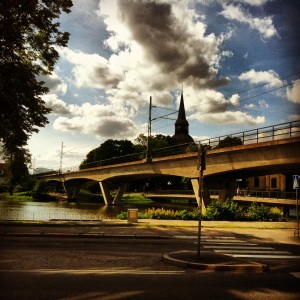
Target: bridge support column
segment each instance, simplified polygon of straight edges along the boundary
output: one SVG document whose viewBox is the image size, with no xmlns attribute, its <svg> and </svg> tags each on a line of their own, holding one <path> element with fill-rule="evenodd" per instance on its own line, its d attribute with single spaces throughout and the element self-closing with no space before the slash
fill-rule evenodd
<svg viewBox="0 0 300 300">
<path fill-rule="evenodd" d="M 110 190 L 108 184 L 102 181 L 99 182 L 99 183 L 101 191 L 104 201 L 106 205 L 111 205 L 113 202 L 112 195 L 111 197 Z"/>
<path fill-rule="evenodd" d="M 114 198 L 112 203 L 115 204 L 120 201 L 124 193 L 125 188 L 125 184 L 123 183 L 121 184 L 120 185 L 117 190 L 117 192 Z"/>
<path fill-rule="evenodd" d="M 223 182 L 223 186 L 218 198 L 221 202 L 225 202 L 228 198 L 229 199 L 231 200 L 234 196 L 236 191 L 237 185 L 236 180 L 230 179 L 231 180 L 226 180 Z"/>
<path fill-rule="evenodd" d="M 192 178 L 191 181 L 193 189 L 196 199 L 198 206 L 199 208 L 200 206 L 199 187 L 199 179 L 197 178 Z M 202 212 L 205 212 L 210 199 L 209 191 L 208 190 L 204 190 L 203 192 L 202 207 Z"/>
<path fill-rule="evenodd" d="M 65 181 L 62 181 L 63 188 L 67 196 L 68 201 L 70 199 L 72 199 L 72 194 L 71 190 L 67 187 Z"/>
</svg>

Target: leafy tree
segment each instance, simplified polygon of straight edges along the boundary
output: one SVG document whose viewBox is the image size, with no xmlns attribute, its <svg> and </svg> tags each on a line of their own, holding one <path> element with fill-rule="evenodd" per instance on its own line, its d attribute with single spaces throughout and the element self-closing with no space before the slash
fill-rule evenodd
<svg viewBox="0 0 300 300">
<path fill-rule="evenodd" d="M 233 137 L 227 136 L 226 138 L 220 141 L 217 147 L 218 148 L 222 148 L 232 146 L 241 145 L 243 144 L 241 139 L 237 137 Z"/>
<path fill-rule="evenodd" d="M 172 137 L 168 135 L 167 136 L 160 134 L 156 134 L 158 135 L 152 136 L 150 137 L 149 141 L 150 151 L 152 152 L 161 148 L 164 148 L 175 145 L 175 141 Z M 134 144 L 135 153 L 139 153 L 143 151 L 146 151 L 147 147 L 147 141 L 148 137 L 143 134 L 140 134 L 135 140 L 136 144 Z"/>
<path fill-rule="evenodd" d="M 99 145 L 101 146 L 92 150 L 87 154 L 86 158 L 82 163 L 80 167 L 81 169 L 95 166 L 94 162 L 96 162 L 109 159 L 111 158 L 123 156 L 131 154 L 135 151 L 134 150 L 132 142 L 128 140 L 114 140 L 110 139 Z"/>
<path fill-rule="evenodd" d="M 12 194 L 13 192 L 13 188 L 18 184 L 24 183 L 29 180 L 29 174 L 28 170 L 27 165 L 30 164 L 31 158 L 31 156 L 28 150 L 28 149 L 21 148 L 17 148 L 12 155 L 12 156 L 9 160 L 8 168 L 8 172 L 9 184 L 8 182 L 9 193 Z"/>
<path fill-rule="evenodd" d="M 32 133 L 38 132 L 38 127 L 43 127 L 48 123 L 46 114 L 50 112 L 41 96 L 48 92 L 48 88 L 44 86 L 44 82 L 38 80 L 37 76 L 51 74 L 59 56 L 54 46 L 66 46 L 69 37 L 68 33 L 59 31 L 60 24 L 57 20 L 62 12 L 69 13 L 72 5 L 72 0 L 6 0 L 0 2 L 0 120 L 0 140 L 3 144 L 3 152 L 11 167 L 11 183 L 17 182 L 15 178 L 22 170 L 13 168 L 20 163 L 20 155 L 24 155 L 23 162 L 29 160 L 27 151 L 22 151 Z"/>
</svg>

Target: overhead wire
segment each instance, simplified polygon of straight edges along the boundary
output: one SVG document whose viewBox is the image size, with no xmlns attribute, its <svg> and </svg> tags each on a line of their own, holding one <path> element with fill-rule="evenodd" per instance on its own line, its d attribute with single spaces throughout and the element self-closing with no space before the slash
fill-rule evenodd
<svg viewBox="0 0 300 300">
<path fill-rule="evenodd" d="M 299 84 L 300 82 L 296 82 L 294 81 L 280 86 L 264 92 L 239 100 L 239 103 L 241 103 L 252 99 L 258 97 L 275 91 L 289 86 Z M 297 73 L 290 74 L 281 78 L 279 78 L 270 82 L 266 83 L 256 86 L 253 88 L 245 90 L 238 92 L 239 94 L 251 91 L 261 87 L 266 86 L 278 81 L 283 81 L 283 80 L 296 75 L 300 74 L 300 72 L 295 72 Z M 157 130 L 162 128 L 171 126 L 174 124 L 168 124 L 159 127 L 153 128 L 153 130 Z M 203 113 L 195 114 L 197 115 L 201 115 L 214 112 L 217 109 L 213 109 Z M 197 107 L 198 105 L 190 107 L 190 108 Z M 159 119 L 159 117 L 154 119 L 155 120 Z M 229 105 L 234 105 L 231 103 L 229 103 Z"/>
</svg>

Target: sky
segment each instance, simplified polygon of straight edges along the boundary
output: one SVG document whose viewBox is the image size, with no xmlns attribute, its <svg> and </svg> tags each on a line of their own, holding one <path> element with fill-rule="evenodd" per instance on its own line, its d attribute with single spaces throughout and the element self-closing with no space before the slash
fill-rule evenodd
<svg viewBox="0 0 300 300">
<path fill-rule="evenodd" d="M 43 98 L 46 104 L 52 111 L 48 116 L 49 124 L 31 136 L 27 146 L 32 155 L 33 168 L 45 168 L 58 170 L 62 153 L 62 168 L 79 165 L 89 152 L 109 139 L 120 140 L 127 139 L 133 141 L 140 134 L 147 135 L 149 100 L 152 96 L 152 134 L 173 135 L 176 112 L 167 119 L 159 117 L 178 109 L 181 91 L 183 94 L 190 135 L 197 141 L 209 137 L 215 137 L 300 119 L 300 68 L 299 64 L 300 42 L 300 2 L 296 0 L 152 0 L 73 0 L 74 5 L 70 14 L 61 14 L 61 30 L 70 32 L 68 47 L 57 48 L 60 58 L 52 75 L 41 77 L 50 90 Z"/>
</svg>

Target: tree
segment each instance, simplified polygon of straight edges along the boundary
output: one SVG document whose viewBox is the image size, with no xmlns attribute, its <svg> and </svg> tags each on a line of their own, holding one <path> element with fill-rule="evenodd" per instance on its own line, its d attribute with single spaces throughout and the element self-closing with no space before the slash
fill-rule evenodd
<svg viewBox="0 0 300 300">
<path fill-rule="evenodd" d="M 150 151 L 152 152 L 161 148 L 165 148 L 167 147 L 174 146 L 175 145 L 175 141 L 171 136 L 167 136 L 160 134 L 158 134 L 154 136 L 151 136 L 149 140 L 150 145 Z M 135 140 L 136 144 L 134 144 L 135 153 L 139 153 L 146 150 L 147 148 L 147 141 L 148 137 L 143 134 L 140 134 Z"/>
<path fill-rule="evenodd" d="M 131 141 L 127 140 L 114 140 L 110 139 L 108 140 L 107 140 L 103 143 L 99 147 L 92 150 L 88 153 L 85 160 L 81 163 L 80 168 L 81 169 L 92 167 L 96 166 L 97 165 L 93 163 L 114 158 L 128 155 L 133 153 L 134 151 L 133 145 Z"/>
<path fill-rule="evenodd" d="M 31 156 L 28 150 L 28 149 L 21 148 L 17 148 L 14 153 L 14 157 L 10 159 L 9 158 L 8 171 L 8 185 L 9 193 L 12 194 L 14 186 L 23 183 L 27 182 L 29 179 L 29 174 L 27 166 L 31 161 Z"/>
<path fill-rule="evenodd" d="M 232 146 L 241 145 L 243 144 L 241 139 L 237 137 L 233 137 L 227 136 L 226 138 L 220 141 L 217 147 L 218 148 L 222 148 Z"/>
<path fill-rule="evenodd" d="M 38 132 L 38 127 L 44 127 L 48 122 L 46 115 L 50 112 L 41 97 L 44 94 L 48 92 L 48 88 L 44 86 L 44 82 L 38 80 L 38 75 L 46 75 L 51 73 L 59 57 L 58 53 L 55 49 L 55 46 L 66 46 L 69 37 L 68 33 L 59 31 L 60 24 L 57 20 L 62 12 L 69 13 L 73 2 L 69 0 L 7 0 L 5 1 L 0 1 L 0 102 L 0 140 L 3 144 L 3 150 L 5 157 L 10 161 L 9 165 L 13 167 L 15 159 L 19 159 L 19 155 L 25 155 L 23 161 L 27 161 L 26 151 L 22 151 L 32 133 Z M 14 182 L 15 170 L 11 169 L 12 183 Z"/>
</svg>

